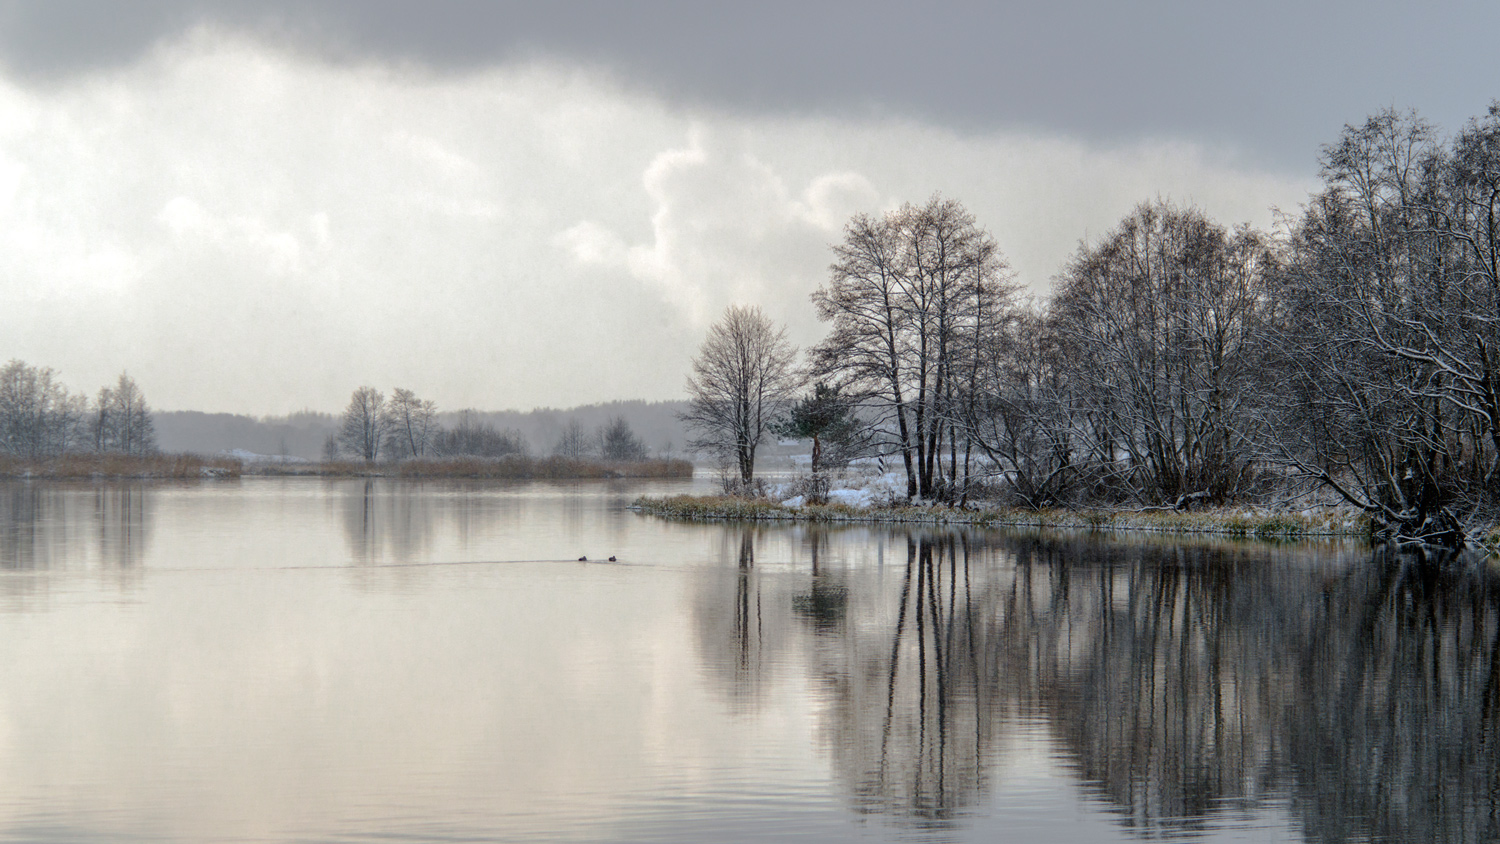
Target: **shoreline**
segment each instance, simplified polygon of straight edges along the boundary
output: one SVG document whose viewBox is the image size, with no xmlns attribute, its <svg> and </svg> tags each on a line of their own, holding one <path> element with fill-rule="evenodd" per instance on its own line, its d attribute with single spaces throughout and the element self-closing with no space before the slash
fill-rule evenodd
<svg viewBox="0 0 1500 844">
<path fill-rule="evenodd" d="M 934 506 L 855 507 L 842 504 L 807 505 L 791 507 L 769 501 L 717 496 L 678 495 L 664 498 L 640 497 L 630 507 L 639 513 L 683 521 L 708 522 L 756 521 L 794 521 L 828 523 L 924 524 L 980 527 L 1079 530 L 1193 535 L 1200 534 L 1283 541 L 1336 538 L 1369 540 L 1369 528 L 1362 518 L 1342 510 L 1292 511 L 1255 511 L 1244 508 L 1223 508 L 1198 512 L 1111 510 L 1054 510 L 1034 511 L 1009 508 L 960 509 Z"/>
<path fill-rule="evenodd" d="M 448 458 L 428 460 L 412 460 L 390 463 L 367 463 L 356 461 L 311 462 L 305 463 L 254 461 L 246 464 L 243 474 L 257 476 L 357 477 L 407 479 L 558 480 L 661 479 L 680 479 L 693 477 L 693 465 L 689 460 L 663 459 L 626 462 L 553 457 L 538 458 L 509 456 L 496 459 L 470 458 Z"/>
<path fill-rule="evenodd" d="M 57 457 L 41 458 L 25 458 L 0 455 L 0 480 L 45 480 L 78 481 L 127 479 L 144 480 L 185 480 L 241 477 L 244 472 L 243 462 L 233 458 L 204 457 L 192 454 L 125 455 L 121 454 L 65 454 Z"/>
<path fill-rule="evenodd" d="M 352 461 L 313 462 L 245 460 L 235 457 L 207 457 L 191 454 L 124 455 L 118 454 L 66 454 L 58 457 L 33 459 L 0 456 L 0 480 L 65 480 L 69 481 L 230 479 L 248 476 L 348 478 L 524 480 L 689 479 L 694 469 L 690 461 L 673 459 L 624 462 L 548 457 L 544 458 L 510 457 L 496 459 L 460 458 L 379 463 Z"/>
</svg>

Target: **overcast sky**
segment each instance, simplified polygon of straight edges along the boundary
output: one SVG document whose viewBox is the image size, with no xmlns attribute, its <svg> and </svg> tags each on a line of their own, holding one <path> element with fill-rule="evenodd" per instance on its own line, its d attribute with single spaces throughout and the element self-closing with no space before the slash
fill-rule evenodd
<svg viewBox="0 0 1500 844">
<path fill-rule="evenodd" d="M 156 408 L 265 413 L 340 409 L 355 386 L 408 387 L 450 409 L 561 406 L 623 398 L 680 398 L 687 366 L 707 326 L 731 303 L 759 304 L 806 346 L 823 333 L 808 303 L 848 217 L 942 194 L 962 200 L 994 235 L 1023 282 L 1040 297 L 1080 240 L 1101 236 L 1137 202 L 1159 196 L 1197 204 L 1224 223 L 1274 224 L 1274 207 L 1293 212 L 1316 185 L 1318 146 L 1381 107 L 1414 108 L 1449 132 L 1500 97 L 1500 66 L 1490 42 L 1500 27 L 1500 6 L 1486 3 L 1043 3 L 1029 9 L 1002 4 L 323 2 L 50 2 L 0 2 L 0 355 L 54 368 L 68 385 L 91 393 L 127 368 Z"/>
</svg>

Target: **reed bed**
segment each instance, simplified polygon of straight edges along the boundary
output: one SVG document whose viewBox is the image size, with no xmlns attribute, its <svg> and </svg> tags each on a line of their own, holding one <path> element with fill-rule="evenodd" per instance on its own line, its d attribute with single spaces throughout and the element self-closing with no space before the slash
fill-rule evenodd
<svg viewBox="0 0 1500 844">
<path fill-rule="evenodd" d="M 788 507 L 767 500 L 724 496 L 680 496 L 663 498 L 641 497 L 631 506 L 642 513 L 686 521 L 769 521 L 856 522 L 1073 529 L 1104 531 L 1139 531 L 1184 534 L 1208 534 L 1261 539 L 1294 539 L 1331 536 L 1368 537 L 1368 526 L 1363 520 L 1337 510 L 1301 512 L 1259 511 L 1232 509 L 1190 512 L 1156 511 L 1048 510 L 1037 511 L 1003 508 L 964 509 L 938 506 L 905 506 L 858 508 L 835 504 Z"/>
<path fill-rule="evenodd" d="M 398 477 L 423 478 L 541 479 L 598 479 L 621 478 L 651 479 L 690 478 L 694 472 L 691 462 L 686 460 L 602 461 L 556 457 L 535 458 L 511 456 L 495 460 L 464 458 L 405 461 L 394 466 Z"/>
<path fill-rule="evenodd" d="M 410 460 L 388 463 L 353 461 L 328 461 L 317 463 L 269 463 L 253 465 L 247 472 L 262 475 L 304 475 L 330 477 L 385 477 L 423 479 L 451 478 L 460 479 L 530 480 L 602 479 L 621 478 L 644 479 L 692 478 L 693 464 L 686 460 L 651 460 L 632 462 L 603 461 L 554 457 L 537 458 L 518 456 L 508 456 L 496 459 L 466 457 Z"/>
<path fill-rule="evenodd" d="M 140 455 L 75 453 L 46 458 L 25 458 L 0 455 L 0 478 L 15 479 L 83 480 L 121 478 L 178 479 L 198 479 L 208 477 L 239 477 L 244 470 L 240 460 L 229 458 L 207 458 L 191 454 L 164 454 Z"/>
</svg>

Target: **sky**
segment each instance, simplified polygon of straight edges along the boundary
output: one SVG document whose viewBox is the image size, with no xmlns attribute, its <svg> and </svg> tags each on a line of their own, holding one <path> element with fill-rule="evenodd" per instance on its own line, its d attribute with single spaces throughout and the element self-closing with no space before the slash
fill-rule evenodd
<svg viewBox="0 0 1500 844">
<path fill-rule="evenodd" d="M 1449 133 L 1500 97 L 1500 66 L 1489 43 L 1500 22 L 1495 4 L 1104 2 L 1001 3 L 315 2 L 0 0 L 0 357 L 53 368 L 68 386 L 90 394 L 128 370 L 155 408 L 266 414 L 341 409 L 356 386 L 406 387 L 446 409 L 560 407 L 620 399 L 676 399 L 704 332 L 730 304 L 758 305 L 805 348 L 825 333 L 809 303 L 851 214 L 880 212 L 939 193 L 961 201 L 994 236 L 1026 291 L 1041 300 L 1078 244 L 1096 241 L 1139 202 L 1159 198 L 1195 204 L 1223 223 L 1272 227 L 1317 189 L 1319 147 L 1381 108 L 1413 108 Z"/>
</svg>

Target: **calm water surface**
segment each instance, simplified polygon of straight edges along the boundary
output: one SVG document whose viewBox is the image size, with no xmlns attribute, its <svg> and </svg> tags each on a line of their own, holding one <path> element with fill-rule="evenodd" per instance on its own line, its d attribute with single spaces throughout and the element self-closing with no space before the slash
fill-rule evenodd
<svg viewBox="0 0 1500 844">
<path fill-rule="evenodd" d="M 624 509 L 635 496 L 687 488 L 687 483 L 484 484 L 248 479 L 192 486 L 0 483 L 0 841 L 972 841 L 1488 841 L 1500 838 L 1500 584 L 1483 568 L 1424 569 L 1376 563 L 1360 550 L 1027 537 L 994 533 L 669 524 Z"/>
</svg>

